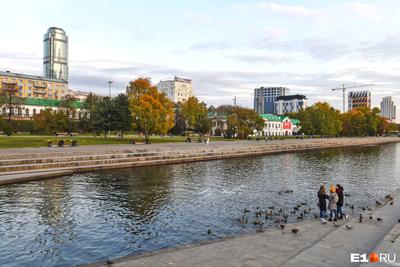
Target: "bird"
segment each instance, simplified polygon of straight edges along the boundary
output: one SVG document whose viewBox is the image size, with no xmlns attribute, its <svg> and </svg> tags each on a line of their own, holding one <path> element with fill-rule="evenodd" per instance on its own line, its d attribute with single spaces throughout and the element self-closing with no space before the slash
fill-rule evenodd
<svg viewBox="0 0 400 267">
<path fill-rule="evenodd" d="M 386 199 L 390 199 L 391 197 L 391 195 L 389 194 L 385 196 Z"/>
<path fill-rule="evenodd" d="M 359 222 L 362 223 L 363 217 L 361 213 L 359 217 Z"/>
<path fill-rule="evenodd" d="M 268 209 L 273 210 L 275 209 L 275 206 L 272 206 L 268 207 Z"/>
<path fill-rule="evenodd" d="M 388 204 L 393 205 L 393 201 L 392 201 Z"/>
<path fill-rule="evenodd" d="M 248 222 L 248 218 L 244 216 L 243 216 L 239 218 L 238 217 L 237 221 L 242 224 L 244 224 Z"/>
<path fill-rule="evenodd" d="M 383 204 L 379 201 L 377 199 L 375 203 L 378 205 L 380 205 Z"/>
<path fill-rule="evenodd" d="M 364 207 L 362 207 L 362 210 L 365 211 L 367 209 Z"/>
<path fill-rule="evenodd" d="M 255 212 L 256 217 L 261 217 L 262 213 L 262 211 L 260 210 Z"/>
<path fill-rule="evenodd" d="M 253 224 L 256 225 L 261 225 L 264 223 L 259 220 L 254 220 Z"/>
<path fill-rule="evenodd" d="M 112 260 L 108 260 L 105 262 L 109 265 L 113 264 L 114 262 Z"/>
<path fill-rule="evenodd" d="M 370 214 L 369 219 L 371 219 L 372 221 L 373 218 Z"/>
<path fill-rule="evenodd" d="M 346 229 L 348 230 L 352 230 L 354 228 L 352 226 L 346 225 Z"/>
<path fill-rule="evenodd" d="M 321 223 L 323 224 L 327 224 L 327 221 L 323 218 L 321 218 Z"/>
<path fill-rule="evenodd" d="M 285 226 L 284 224 L 280 224 L 281 231 L 282 230 L 284 230 Z"/>
<path fill-rule="evenodd" d="M 333 222 L 333 226 L 336 227 L 340 227 L 340 224 L 335 224 L 337 223 Z"/>
<path fill-rule="evenodd" d="M 211 228 L 210 227 L 207 231 L 207 233 L 209 236 L 212 232 Z"/>
<path fill-rule="evenodd" d="M 250 212 L 250 210 L 246 208 L 244 208 L 244 213 Z"/>
<path fill-rule="evenodd" d="M 383 219 L 378 217 L 377 220 L 378 221 L 383 221 Z"/>
<path fill-rule="evenodd" d="M 367 206 L 368 211 L 372 211 L 372 208 L 368 207 Z"/>
<path fill-rule="evenodd" d="M 354 205 L 350 205 L 350 207 L 353 211 L 354 209 Z"/>
<path fill-rule="evenodd" d="M 293 228 L 291 229 L 292 233 L 297 234 L 300 230 L 297 228 Z"/>
<path fill-rule="evenodd" d="M 264 229 L 261 224 L 260 227 L 257 228 L 256 231 L 257 232 L 259 233 L 264 232 Z"/>
<path fill-rule="evenodd" d="M 348 193 L 345 193 L 344 196 L 349 197 L 352 195 Z"/>
</svg>

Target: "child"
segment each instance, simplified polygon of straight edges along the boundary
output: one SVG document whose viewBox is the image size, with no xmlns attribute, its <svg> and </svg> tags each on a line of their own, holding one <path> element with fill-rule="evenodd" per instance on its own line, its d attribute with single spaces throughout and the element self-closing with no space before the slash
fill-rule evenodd
<svg viewBox="0 0 400 267">
<path fill-rule="evenodd" d="M 330 211 L 330 216 L 329 221 L 332 221 L 333 213 L 335 216 L 333 220 L 333 221 L 337 221 L 337 211 L 336 213 L 337 207 L 337 203 L 339 198 L 337 192 L 336 194 L 336 189 L 334 185 L 332 184 L 330 188 L 330 191 L 328 208 Z"/>
</svg>

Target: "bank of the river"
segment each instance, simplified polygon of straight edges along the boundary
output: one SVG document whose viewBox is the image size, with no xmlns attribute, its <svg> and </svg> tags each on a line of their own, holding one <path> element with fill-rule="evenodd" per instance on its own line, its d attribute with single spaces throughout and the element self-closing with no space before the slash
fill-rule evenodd
<svg viewBox="0 0 400 267">
<path fill-rule="evenodd" d="M 310 267 L 319 266 L 335 266 L 348 267 L 360 265 L 350 262 L 350 253 L 364 253 L 368 255 L 373 252 L 382 253 L 391 253 L 393 260 L 393 253 L 400 252 L 398 245 L 400 241 L 400 202 L 399 191 L 390 195 L 395 199 L 393 201 L 388 198 L 380 200 L 382 204 L 375 207 L 370 211 L 362 212 L 363 218 L 362 223 L 357 215 L 350 219 L 334 223 L 329 222 L 325 224 L 318 220 L 287 225 L 284 230 L 272 230 L 261 233 L 254 233 L 222 240 L 172 249 L 163 250 L 156 252 L 110 260 L 103 262 L 87 265 L 92 267 L 105 266 L 126 267 L 147 266 L 252 266 L 283 266 L 287 267 L 306 266 Z M 298 233 L 292 233 L 292 229 L 298 229 Z M 400 261 L 397 257 L 397 265 Z"/>
<path fill-rule="evenodd" d="M 279 140 L 266 142 L 262 141 L 214 142 L 209 145 L 198 143 L 172 143 L 141 145 L 105 145 L 68 148 L 29 148 L 0 150 L 0 185 L 8 184 L 46 178 L 75 173 L 111 169 L 167 164 L 212 160 L 261 155 L 277 153 L 303 151 L 328 148 L 352 146 L 373 145 L 400 141 L 399 137 L 370 137 L 368 138 L 344 138 Z"/>
</svg>

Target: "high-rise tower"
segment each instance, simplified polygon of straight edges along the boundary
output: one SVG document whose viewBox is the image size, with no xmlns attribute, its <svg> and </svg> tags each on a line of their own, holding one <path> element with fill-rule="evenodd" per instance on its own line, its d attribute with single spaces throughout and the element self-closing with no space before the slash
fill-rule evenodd
<svg viewBox="0 0 400 267">
<path fill-rule="evenodd" d="M 68 37 L 63 29 L 55 27 L 50 27 L 44 37 L 43 73 L 44 77 L 58 79 L 63 80 L 68 82 Z"/>
</svg>

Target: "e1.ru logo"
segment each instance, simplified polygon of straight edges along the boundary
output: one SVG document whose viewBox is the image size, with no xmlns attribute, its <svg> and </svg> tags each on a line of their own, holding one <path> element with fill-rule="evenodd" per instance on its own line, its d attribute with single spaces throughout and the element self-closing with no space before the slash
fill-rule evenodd
<svg viewBox="0 0 400 267">
<path fill-rule="evenodd" d="M 392 263 L 396 262 L 396 254 L 391 255 L 386 253 L 381 253 L 379 254 L 375 252 L 374 252 L 369 255 L 369 259 L 367 258 L 367 254 L 365 253 L 362 254 L 358 253 L 351 253 L 350 258 L 351 262 L 358 263 L 367 263 L 369 262 L 374 263 L 381 262 Z"/>
</svg>

